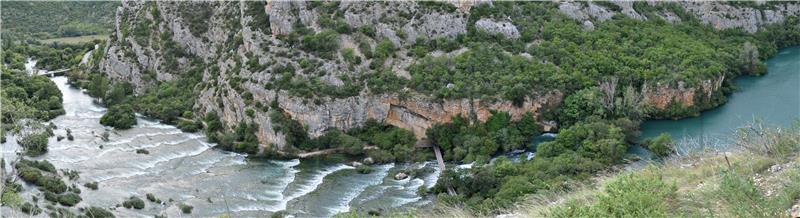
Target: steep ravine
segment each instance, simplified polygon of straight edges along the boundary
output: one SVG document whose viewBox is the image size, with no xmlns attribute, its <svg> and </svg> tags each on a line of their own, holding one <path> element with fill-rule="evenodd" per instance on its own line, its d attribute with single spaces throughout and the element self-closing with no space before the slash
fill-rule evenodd
<svg viewBox="0 0 800 218">
<path fill-rule="evenodd" d="M 361 125 L 369 119 L 375 119 L 413 131 L 418 138 L 424 137 L 425 129 L 435 123 L 448 122 L 452 116 L 459 115 L 487 119 L 490 110 L 509 111 L 516 120 L 526 112 L 532 112 L 545 130 L 555 130 L 557 124 L 540 116 L 543 111 L 557 107 L 563 100 L 564 94 L 557 90 L 539 91 L 520 106 L 515 106 L 509 101 L 486 102 L 474 99 L 437 100 L 431 97 L 411 91 L 407 95 L 370 93 L 363 90 L 356 96 L 341 98 L 321 97 L 307 98 L 294 96 L 285 90 L 268 89 L 264 86 L 277 78 L 279 69 L 285 65 L 293 66 L 296 74 L 308 77 L 313 75 L 300 65 L 307 59 L 319 61 L 316 68 L 326 74 L 319 77 L 322 83 L 335 86 L 343 86 L 342 76 L 359 76 L 369 71 L 369 61 L 360 51 L 355 54 L 366 61 L 359 64 L 351 64 L 338 54 L 329 59 L 321 59 L 314 54 L 292 48 L 287 41 L 287 37 L 298 23 L 314 31 L 321 31 L 320 18 L 324 9 L 305 2 L 286 2 L 272 1 L 263 5 L 263 12 L 258 4 L 241 4 L 237 2 L 207 2 L 200 4 L 185 2 L 143 2 L 125 1 L 117 11 L 116 31 L 107 45 L 98 69 L 116 81 L 132 82 L 139 92 L 154 85 L 154 81 L 142 78 L 152 74 L 157 81 L 172 81 L 192 66 L 193 61 L 187 58 L 178 58 L 176 72 L 165 65 L 168 54 L 160 44 L 164 40 L 174 41 L 206 66 L 203 71 L 203 84 L 194 108 L 195 113 L 200 114 L 216 111 L 227 126 L 234 126 L 240 121 L 251 120 L 260 126 L 258 136 L 261 145 L 275 145 L 282 148 L 285 143 L 284 134 L 275 130 L 267 112 L 257 109 L 251 119 L 245 112 L 250 107 L 240 91 L 252 92 L 253 100 L 267 106 L 274 101 L 292 118 L 306 126 L 309 136 L 316 137 L 333 128 L 348 129 Z M 450 11 L 433 10 L 411 2 L 374 2 L 366 3 L 344 2 L 338 5 L 347 24 L 355 29 L 369 24 L 375 27 L 375 38 L 357 38 L 352 35 L 342 34 L 338 43 L 344 48 L 356 47 L 361 39 L 373 47 L 378 44 L 377 38 L 386 38 L 399 48 L 394 57 L 386 60 L 383 66 L 390 66 L 397 76 L 409 78 L 406 68 L 416 60 L 409 56 L 405 46 L 413 44 L 417 38 L 429 39 L 453 36 L 467 32 L 470 7 L 479 4 L 493 4 L 481 1 L 451 1 L 458 10 Z M 753 33 L 762 25 L 781 22 L 788 16 L 800 14 L 800 5 L 788 3 L 779 9 L 760 9 L 737 7 L 718 2 L 684 2 L 679 5 L 702 21 L 718 28 L 742 28 Z M 724 76 L 713 79 L 705 80 L 697 87 L 682 84 L 647 84 L 640 90 L 646 102 L 655 108 L 663 110 L 675 102 L 685 107 L 700 105 L 711 107 L 707 102 L 720 91 Z M 582 20 L 587 30 L 618 13 L 637 19 L 647 19 L 634 9 L 630 2 L 614 2 L 620 7 L 619 12 L 593 3 L 561 2 L 558 9 L 575 20 Z M 513 24 L 486 18 L 474 23 L 476 28 L 515 37 L 519 34 Z M 198 27 L 182 13 L 194 9 L 205 12 L 207 28 Z M 169 33 L 147 37 L 137 37 L 133 30 L 144 22 L 152 23 L 155 31 Z M 680 22 L 680 18 L 665 10 L 654 12 L 675 23 Z M 265 68 L 252 70 L 245 65 L 252 59 Z M 231 87 L 231 78 L 243 78 L 240 87 Z M 269 28 L 255 27 L 256 22 L 265 23 Z"/>
</svg>

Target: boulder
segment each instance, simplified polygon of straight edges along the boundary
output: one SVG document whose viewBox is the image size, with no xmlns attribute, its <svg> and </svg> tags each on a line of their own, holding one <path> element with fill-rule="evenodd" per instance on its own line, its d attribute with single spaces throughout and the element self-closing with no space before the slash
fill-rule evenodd
<svg viewBox="0 0 800 218">
<path fill-rule="evenodd" d="M 394 176 L 395 180 L 402 180 L 408 178 L 408 175 L 407 174 L 403 172 L 400 172 L 398 173 Z"/>
<path fill-rule="evenodd" d="M 370 157 L 366 157 L 368 158 L 365 158 L 362 162 L 367 165 L 371 165 L 374 164 L 374 160 Z"/>
<path fill-rule="evenodd" d="M 520 34 L 516 26 L 510 22 L 504 21 L 497 21 L 490 19 L 484 18 L 479 20 L 475 24 L 476 28 L 493 34 L 501 34 L 508 38 L 519 38 Z"/>
</svg>

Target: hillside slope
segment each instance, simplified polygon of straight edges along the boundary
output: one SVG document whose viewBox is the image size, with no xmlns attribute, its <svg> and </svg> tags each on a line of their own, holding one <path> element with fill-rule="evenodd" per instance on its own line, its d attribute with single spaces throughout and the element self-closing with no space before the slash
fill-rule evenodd
<svg viewBox="0 0 800 218">
<path fill-rule="evenodd" d="M 119 2 L 110 1 L 104 2 L 57 2 L 7 1 L 0 4 L 2 12 L 3 33 L 6 38 L 8 33 L 17 34 L 22 34 L 39 38 L 64 37 L 97 34 L 104 34 L 113 29 L 114 9 L 121 5 Z"/>
<path fill-rule="evenodd" d="M 796 29 L 800 5 L 790 2 L 761 5 L 728 5 L 722 2 L 634 3 L 626 2 L 549 2 L 525 3 L 463 1 L 453 2 L 201 2 L 125 2 L 116 12 L 115 31 L 91 69 L 76 77 L 88 80 L 93 72 L 100 72 L 115 84 L 129 82 L 144 100 L 138 110 L 171 123 L 186 119 L 198 119 L 212 112 L 218 115 L 226 132 L 241 123 L 256 123 L 258 140 L 266 149 L 291 150 L 286 145 L 297 131 L 314 138 L 332 129 L 351 129 L 373 119 L 410 130 L 419 138 L 424 138 L 426 129 L 437 123 L 450 122 L 454 115 L 485 122 L 493 111 L 507 111 L 515 121 L 530 111 L 545 131 L 553 131 L 560 125 L 567 126 L 592 114 L 563 112 L 563 102 L 576 92 L 599 98 L 605 94 L 602 117 L 678 118 L 693 115 L 724 102 L 730 79 L 742 74 L 759 74 L 758 60 L 742 67 L 742 42 L 752 42 L 757 50 L 755 59 L 767 57 L 779 47 L 796 40 L 790 31 L 763 31 L 767 28 L 782 30 L 784 22 Z M 275 111 L 301 125 L 276 123 Z M 286 131 L 285 126 L 299 126 L 303 129 Z M 619 40 L 615 44 L 604 40 Z"/>
</svg>

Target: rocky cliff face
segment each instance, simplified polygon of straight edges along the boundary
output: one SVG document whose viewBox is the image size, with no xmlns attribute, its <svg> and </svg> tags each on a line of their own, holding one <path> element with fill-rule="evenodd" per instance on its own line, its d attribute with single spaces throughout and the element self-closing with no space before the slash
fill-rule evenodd
<svg viewBox="0 0 800 218">
<path fill-rule="evenodd" d="M 742 28 L 746 31 L 752 33 L 758 31 L 759 27 L 765 25 L 783 22 L 788 16 L 800 16 L 800 4 L 788 2 L 784 4 L 771 4 L 764 2 L 754 2 L 757 8 L 732 5 L 726 2 L 712 1 L 677 1 L 680 7 L 686 12 L 703 22 L 711 25 L 718 29 Z M 605 7 L 592 2 L 572 2 L 566 1 L 560 3 L 559 10 L 573 19 L 584 21 L 588 24 L 609 19 L 617 14 L 622 14 L 631 18 L 641 20 L 649 19 L 643 13 L 637 12 L 634 8 L 634 2 L 628 1 L 614 1 L 607 3 L 616 7 Z M 672 10 L 665 9 L 651 12 L 670 22 L 675 23 L 681 22 L 681 18 L 675 14 Z M 648 1 L 647 4 L 651 6 L 657 6 L 666 4 L 668 2 Z"/>
<path fill-rule="evenodd" d="M 418 39 L 451 38 L 467 32 L 470 7 L 479 4 L 492 4 L 484 1 L 451 1 L 437 5 L 422 5 L 415 2 L 343 2 L 339 3 L 274 1 L 264 2 L 143 2 L 125 1 L 117 11 L 116 30 L 105 50 L 99 69 L 114 80 L 131 82 L 139 93 L 159 81 L 172 81 L 197 64 L 203 64 L 203 83 L 197 85 L 201 90 L 195 105 L 195 113 L 201 115 L 215 110 L 229 127 L 246 120 L 257 123 L 260 127 L 258 136 L 261 144 L 282 147 L 285 143 L 283 132 L 276 132 L 265 108 L 254 108 L 253 104 L 270 105 L 273 101 L 290 116 L 306 126 L 310 136 L 319 136 L 331 128 L 347 129 L 361 125 L 368 119 L 381 120 L 393 125 L 411 130 L 419 137 L 434 123 L 447 122 L 454 116 L 470 116 L 482 121 L 490 117 L 490 110 L 509 111 L 515 120 L 528 111 L 539 115 L 543 109 L 555 107 L 560 104 L 564 94 L 556 90 L 543 92 L 526 99 L 520 107 L 508 101 L 486 102 L 471 99 L 437 100 L 411 92 L 407 95 L 371 93 L 363 90 L 356 95 L 342 98 L 327 96 L 302 97 L 267 85 L 285 76 L 282 70 L 291 67 L 295 77 L 306 78 L 332 87 L 343 87 L 347 77 L 365 75 L 372 61 L 359 47 L 366 45 L 374 48 L 383 39 L 388 39 L 397 49 L 393 56 L 376 65 L 388 66 L 397 76 L 409 78 L 406 68 L 416 61 L 408 55 L 408 47 Z M 704 20 L 721 28 L 741 27 L 754 32 L 760 25 L 782 21 L 786 16 L 797 15 L 800 10 L 797 4 L 768 10 L 733 7 L 714 2 L 686 3 L 680 5 Z M 351 62 L 338 52 L 330 57 L 297 49 L 292 44 L 292 33 L 302 29 L 317 33 L 332 23 L 349 26 L 354 33 L 339 35 L 338 42 L 340 49 L 353 49 L 354 56 L 365 61 Z M 615 2 L 621 9 L 612 9 L 591 3 L 561 2 L 558 9 L 572 18 L 585 21 L 586 25 L 608 19 L 618 13 L 638 19 L 647 19 L 634 10 L 632 2 Z M 658 108 L 664 108 L 673 100 L 688 106 L 694 104 L 697 94 L 709 94 L 718 89 L 722 79 L 697 88 L 654 84 L 654 88 L 643 91 L 647 99 Z M 483 18 L 474 23 L 474 28 L 515 38 L 521 35 L 513 23 L 495 18 Z M 177 56 L 165 46 L 172 42 L 191 57 Z M 658 12 L 676 22 L 681 21 L 667 11 Z M 252 117 L 247 115 L 247 109 L 255 109 Z M 547 121 L 539 120 L 543 126 L 550 127 Z M 251 101 L 245 93 L 253 95 Z M 363 28 L 372 31 L 360 32 Z"/>
<path fill-rule="evenodd" d="M 696 106 L 701 103 L 709 103 L 714 93 L 718 91 L 722 86 L 725 77 L 724 75 L 714 79 L 701 81 L 700 87 L 687 87 L 684 82 L 680 82 L 675 86 L 671 86 L 667 84 L 645 84 L 642 88 L 641 92 L 646 103 L 659 110 L 666 110 L 671 104 L 677 104 L 686 107 L 691 107 Z"/>
</svg>

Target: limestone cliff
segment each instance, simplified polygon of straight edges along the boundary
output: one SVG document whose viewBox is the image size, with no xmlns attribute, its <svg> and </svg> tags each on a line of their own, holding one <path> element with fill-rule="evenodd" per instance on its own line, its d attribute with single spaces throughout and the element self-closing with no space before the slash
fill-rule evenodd
<svg viewBox="0 0 800 218">
<path fill-rule="evenodd" d="M 515 120 L 528 111 L 540 116 L 544 109 L 557 107 L 565 96 L 558 90 L 538 91 L 517 107 L 509 101 L 484 102 L 476 99 L 439 100 L 409 91 L 404 94 L 380 94 L 362 90 L 355 96 L 343 97 L 325 96 L 303 97 L 268 85 L 283 78 L 287 68 L 293 70 L 290 74 L 334 87 L 344 87 L 346 77 L 365 75 L 371 64 L 388 67 L 396 76 L 409 78 L 406 68 L 416 61 L 409 54 L 409 47 L 418 39 L 452 38 L 474 28 L 512 38 L 520 37 L 520 32 L 514 24 L 500 18 L 482 18 L 469 27 L 469 9 L 479 4 L 493 4 L 485 1 L 449 1 L 427 6 L 416 2 L 343 2 L 339 3 L 278 1 L 258 2 L 150 2 L 124 1 L 117 11 L 116 29 L 106 47 L 99 69 L 115 81 L 129 81 L 141 92 L 159 81 L 172 81 L 198 64 L 202 64 L 203 83 L 197 85 L 200 93 L 193 112 L 200 115 L 216 110 L 224 123 L 231 127 L 244 120 L 251 120 L 260 126 L 258 137 L 262 145 L 274 144 L 281 149 L 285 143 L 284 134 L 275 130 L 266 109 L 252 106 L 276 103 L 287 114 L 304 125 L 311 136 L 319 136 L 331 128 L 347 129 L 361 125 L 369 119 L 381 120 L 393 125 L 411 130 L 419 137 L 424 137 L 425 129 L 435 123 L 446 122 L 458 115 L 487 120 L 491 110 L 510 112 Z M 720 28 L 741 27 L 752 32 L 760 25 L 779 22 L 789 15 L 799 15 L 800 6 L 793 4 L 778 8 L 763 10 L 730 6 L 715 2 L 681 2 L 681 6 L 704 21 Z M 351 62 L 339 52 L 328 57 L 293 47 L 293 33 L 299 30 L 317 33 L 331 25 L 345 25 L 358 34 L 342 34 L 337 38 L 341 49 L 352 49 L 359 61 Z M 698 87 L 671 86 L 666 84 L 652 84 L 641 91 L 647 100 L 657 108 L 663 109 L 674 100 L 688 106 L 695 104 L 698 94 L 709 96 L 720 88 L 723 77 Z M 585 21 L 586 25 L 608 19 L 618 13 L 638 19 L 648 19 L 634 10 L 632 2 L 615 2 L 620 8 L 612 9 L 592 3 L 574 2 L 561 2 L 558 9 L 572 18 Z M 386 39 L 398 48 L 392 56 L 377 64 L 358 48 L 364 44 L 374 47 L 380 43 L 380 39 Z M 681 21 L 666 10 L 658 13 L 677 22 Z M 166 49 L 171 42 L 179 46 L 179 52 Z M 190 54 L 193 58 L 174 55 L 181 52 Z M 543 126 L 550 128 L 549 121 L 539 120 Z M 252 117 L 247 115 L 247 109 L 256 109 Z M 331 17 L 330 11 L 336 11 L 337 16 Z"/>
</svg>

